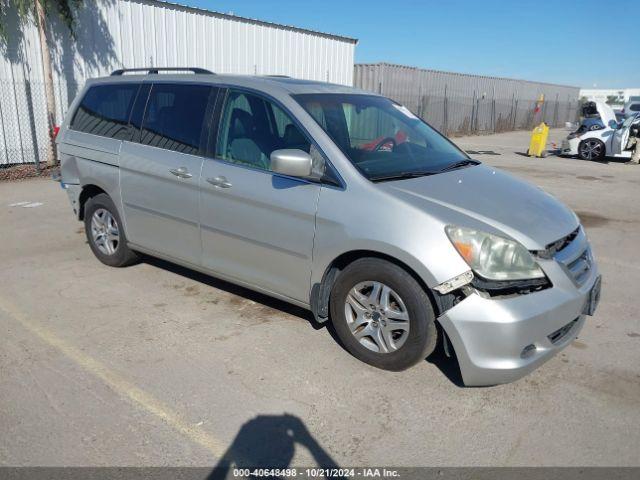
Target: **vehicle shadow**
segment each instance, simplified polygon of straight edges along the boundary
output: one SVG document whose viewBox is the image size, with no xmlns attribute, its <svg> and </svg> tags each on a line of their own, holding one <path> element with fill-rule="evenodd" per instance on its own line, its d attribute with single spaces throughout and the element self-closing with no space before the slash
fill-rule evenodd
<svg viewBox="0 0 640 480">
<path fill-rule="evenodd" d="M 331 456 L 325 451 L 311 434 L 301 419 L 296 416 L 288 414 L 281 415 L 260 415 L 250 420 L 242 426 L 231 444 L 207 478 L 211 480 L 219 480 L 237 478 L 233 473 L 233 469 L 285 469 L 289 467 L 295 454 L 296 446 L 305 448 L 311 455 L 315 463 L 320 468 L 331 469 L 339 467 Z M 280 476 L 267 475 L 271 477 L 280 478 Z M 283 474 L 282 478 L 288 476 Z"/>
<path fill-rule="evenodd" d="M 318 323 L 311 312 L 305 309 L 249 289 L 167 261 L 142 254 L 142 261 L 147 264 L 223 291 L 300 318 L 307 321 L 314 330 L 326 329 L 336 343 L 347 353 L 349 352 L 338 336 L 330 321 L 323 323 Z M 443 342 L 439 341 L 435 351 L 425 360 L 437 367 L 453 384 L 459 387 L 465 387 L 463 383 L 455 352 L 451 348 L 451 357 L 447 357 L 444 351 Z M 442 333 L 440 329 L 438 337 L 442 338 Z"/>
<path fill-rule="evenodd" d="M 305 320 L 316 330 L 322 329 L 325 325 L 317 322 L 311 312 L 305 309 L 235 284 L 190 269 L 170 262 L 149 256 L 143 254 L 142 261 L 147 264 L 171 272 L 189 279 L 195 281 L 260 304 L 300 318 Z"/>
<path fill-rule="evenodd" d="M 432 364 L 440 370 L 447 378 L 451 383 L 460 388 L 467 388 L 464 384 L 461 374 L 459 364 L 454 351 L 452 347 L 450 347 L 450 358 L 445 351 L 443 338 L 444 332 L 438 324 L 438 334 L 439 340 L 435 350 L 432 353 L 426 360 L 427 362 Z"/>
<path fill-rule="evenodd" d="M 629 158 L 609 157 L 604 157 L 601 159 L 597 159 L 589 160 L 583 159 L 577 156 L 566 156 L 563 158 L 567 158 L 581 162 L 594 163 L 603 164 L 607 165 L 608 164 L 622 164 L 626 163 L 630 160 Z"/>
<path fill-rule="evenodd" d="M 630 160 L 629 158 L 609 157 L 605 157 L 601 159 L 586 160 L 581 158 L 577 156 L 563 155 L 559 151 L 549 150 L 547 153 L 547 157 L 555 156 L 560 158 L 564 158 L 584 162 L 603 164 L 622 164 L 626 163 Z M 525 152 L 513 152 L 517 155 L 523 156 L 529 158 L 535 159 L 537 157 L 531 157 Z"/>
</svg>

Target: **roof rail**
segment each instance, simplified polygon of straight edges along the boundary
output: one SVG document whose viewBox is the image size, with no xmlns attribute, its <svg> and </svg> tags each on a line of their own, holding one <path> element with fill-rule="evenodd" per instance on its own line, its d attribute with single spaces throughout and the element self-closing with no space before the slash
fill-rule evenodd
<svg viewBox="0 0 640 480">
<path fill-rule="evenodd" d="M 288 75 L 278 74 L 267 74 L 262 76 L 265 76 L 263 77 L 278 78 L 292 78 Z"/>
<path fill-rule="evenodd" d="M 215 75 L 215 73 L 205 69 L 196 67 L 146 67 L 142 68 L 129 68 L 114 70 L 111 74 L 111 76 L 120 76 L 125 73 L 134 72 L 145 72 L 148 74 L 157 74 L 161 71 L 186 71 L 191 72 L 195 74 L 208 74 Z"/>
</svg>

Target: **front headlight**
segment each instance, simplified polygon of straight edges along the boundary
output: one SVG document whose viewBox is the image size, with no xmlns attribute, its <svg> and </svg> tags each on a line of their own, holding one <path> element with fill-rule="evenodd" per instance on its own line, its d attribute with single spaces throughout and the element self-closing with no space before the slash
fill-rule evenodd
<svg viewBox="0 0 640 480">
<path fill-rule="evenodd" d="M 544 273 L 528 250 L 517 242 L 509 239 L 473 229 L 455 226 L 446 226 L 446 233 L 456 249 L 473 271 L 485 279 L 497 281 L 506 281 L 532 279 L 545 277 Z"/>
</svg>

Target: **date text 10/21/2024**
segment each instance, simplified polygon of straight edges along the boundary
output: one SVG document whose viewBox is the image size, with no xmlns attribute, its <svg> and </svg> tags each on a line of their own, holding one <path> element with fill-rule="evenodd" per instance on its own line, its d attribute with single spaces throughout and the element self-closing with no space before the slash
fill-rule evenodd
<svg viewBox="0 0 640 480">
<path fill-rule="evenodd" d="M 276 477 L 288 477 L 293 478 L 297 477 L 308 478 L 388 478 L 397 478 L 401 476 L 397 470 L 382 468 L 307 468 L 259 469 L 234 469 L 233 474 L 234 478 Z"/>
</svg>

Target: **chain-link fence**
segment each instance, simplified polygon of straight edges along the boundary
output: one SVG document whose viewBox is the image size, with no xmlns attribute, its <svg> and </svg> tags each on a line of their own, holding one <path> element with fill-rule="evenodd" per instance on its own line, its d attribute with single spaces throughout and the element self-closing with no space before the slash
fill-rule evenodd
<svg viewBox="0 0 640 480">
<path fill-rule="evenodd" d="M 514 97 L 510 99 L 499 99 L 477 98 L 459 95 L 426 95 L 418 98 L 406 99 L 402 103 L 408 108 L 440 131 L 449 136 L 470 135 L 494 133 L 525 129 L 531 129 L 537 124 L 543 121 L 551 127 L 559 127 L 564 126 L 566 122 L 574 122 L 578 119 L 579 101 L 559 100 L 545 101 L 537 111 L 535 100 L 525 100 Z"/>
<path fill-rule="evenodd" d="M 0 80 L 0 164 L 38 163 L 46 160 L 47 149 L 46 102 L 43 83 L 35 83 L 27 81 Z"/>
<path fill-rule="evenodd" d="M 563 126 L 567 122 L 574 122 L 578 119 L 579 105 L 579 89 L 575 87 L 520 80 L 445 72 L 391 64 L 380 63 L 376 64 L 356 64 L 354 75 L 354 83 L 357 87 L 384 95 L 402 104 L 436 128 L 449 136 L 492 133 L 531 128 L 542 121 L 553 127 Z M 537 101 L 543 95 L 545 100 L 537 111 Z"/>
<path fill-rule="evenodd" d="M 0 79 L 0 165 L 33 164 L 37 167 L 47 162 L 49 137 L 47 122 L 47 115 L 45 89 L 44 82 L 25 79 L 18 79 L 12 80 Z M 57 109 L 56 117 L 59 124 L 68 107 L 67 84 L 62 85 L 56 82 L 54 86 Z"/>
</svg>

